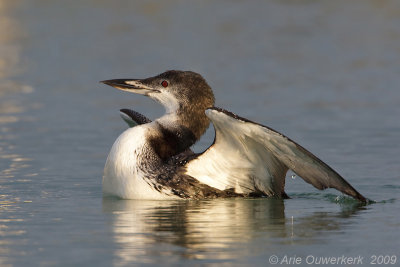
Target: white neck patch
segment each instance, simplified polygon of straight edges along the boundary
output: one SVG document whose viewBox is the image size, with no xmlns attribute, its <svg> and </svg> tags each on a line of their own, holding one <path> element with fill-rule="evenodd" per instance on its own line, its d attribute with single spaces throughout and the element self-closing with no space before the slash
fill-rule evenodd
<svg viewBox="0 0 400 267">
<path fill-rule="evenodd" d="M 167 91 L 162 91 L 159 93 L 155 93 L 149 94 L 149 96 L 161 103 L 165 108 L 167 114 L 172 114 L 176 113 L 179 107 L 179 103 L 175 96 L 171 93 Z"/>
</svg>

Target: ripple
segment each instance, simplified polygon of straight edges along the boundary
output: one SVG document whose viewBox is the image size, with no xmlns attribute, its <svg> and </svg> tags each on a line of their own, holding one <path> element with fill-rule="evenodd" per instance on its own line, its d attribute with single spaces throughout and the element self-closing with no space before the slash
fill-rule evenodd
<svg viewBox="0 0 400 267">
<path fill-rule="evenodd" d="M 313 193 L 297 193 L 291 194 L 289 195 L 293 198 L 297 198 L 313 200 L 325 200 L 329 202 L 338 204 L 343 205 L 356 205 L 363 206 L 372 204 L 377 203 L 376 201 L 368 199 L 367 203 L 362 203 L 355 199 L 349 196 L 345 195 L 339 195 L 327 193 L 311 192 Z"/>
<path fill-rule="evenodd" d="M 4 124 L 9 123 L 14 123 L 19 121 L 19 118 L 15 116 L 0 116 L 0 123 Z"/>
</svg>

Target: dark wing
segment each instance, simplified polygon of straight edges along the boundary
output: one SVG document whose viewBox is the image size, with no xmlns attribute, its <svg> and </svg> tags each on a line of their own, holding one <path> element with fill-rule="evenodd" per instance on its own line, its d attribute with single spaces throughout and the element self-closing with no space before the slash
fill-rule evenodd
<svg viewBox="0 0 400 267">
<path fill-rule="evenodd" d="M 269 196 L 283 196 L 286 173 L 289 168 L 304 180 L 319 189 L 334 188 L 363 202 L 368 201 L 334 170 L 314 155 L 287 137 L 268 127 L 255 123 L 219 108 L 211 108 L 206 111 L 206 115 L 212 120 L 216 133 L 215 142 L 210 148 L 187 164 L 185 173 L 194 177 L 200 181 L 221 190 L 232 188 L 238 193 L 248 194 L 252 192 L 261 192 Z"/>
<path fill-rule="evenodd" d="M 129 127 L 133 127 L 139 125 L 149 123 L 152 121 L 145 116 L 138 112 L 128 109 L 121 109 L 120 112 L 120 114 L 122 118 L 129 126 Z"/>
</svg>

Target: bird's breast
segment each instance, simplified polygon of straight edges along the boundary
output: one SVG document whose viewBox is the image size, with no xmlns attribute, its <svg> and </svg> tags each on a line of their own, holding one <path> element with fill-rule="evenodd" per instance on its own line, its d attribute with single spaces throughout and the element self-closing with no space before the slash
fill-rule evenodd
<svg viewBox="0 0 400 267">
<path fill-rule="evenodd" d="M 152 128 L 145 124 L 131 128 L 125 131 L 117 138 L 112 147 L 107 159 L 104 170 L 103 183 L 103 193 L 106 195 L 111 195 L 126 199 L 164 199 L 166 196 L 155 190 L 145 179 L 145 174 L 140 165 L 141 159 L 145 157 L 149 153 L 147 141 Z"/>
</svg>

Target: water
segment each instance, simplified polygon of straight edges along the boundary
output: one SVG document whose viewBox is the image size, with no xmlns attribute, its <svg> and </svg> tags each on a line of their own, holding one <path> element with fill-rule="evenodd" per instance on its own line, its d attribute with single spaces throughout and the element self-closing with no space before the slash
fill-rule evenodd
<svg viewBox="0 0 400 267">
<path fill-rule="evenodd" d="M 85 266 L 127 266 L 147 264 L 200 265 L 268 265 L 271 257 L 300 259 L 303 266 L 314 257 L 364 257 L 364 265 L 368 265 L 375 256 L 400 256 L 398 252 L 400 208 L 399 202 L 400 180 L 399 147 L 400 125 L 400 91 L 398 87 L 400 68 L 400 5 L 398 1 L 254 1 L 247 2 L 135 1 L 13 1 L 1 0 L 0 9 L 0 266 Z M 218 105 L 283 132 L 323 159 L 350 181 L 359 191 L 378 203 L 362 206 L 333 190 L 318 191 L 298 177 L 290 179 L 292 172 L 287 175 L 287 193 L 293 198 L 289 200 L 257 199 L 240 199 L 196 201 L 133 201 L 102 198 L 101 183 L 103 165 L 112 143 L 126 127 L 118 113 L 119 108 L 132 108 L 152 118 L 162 115 L 162 108 L 144 97 L 127 94 L 99 84 L 100 80 L 125 77 L 140 78 L 159 73 L 167 69 L 190 69 L 203 74 L 214 89 Z M 213 134 L 211 129 L 195 148 L 200 151 L 212 142 Z"/>
</svg>

